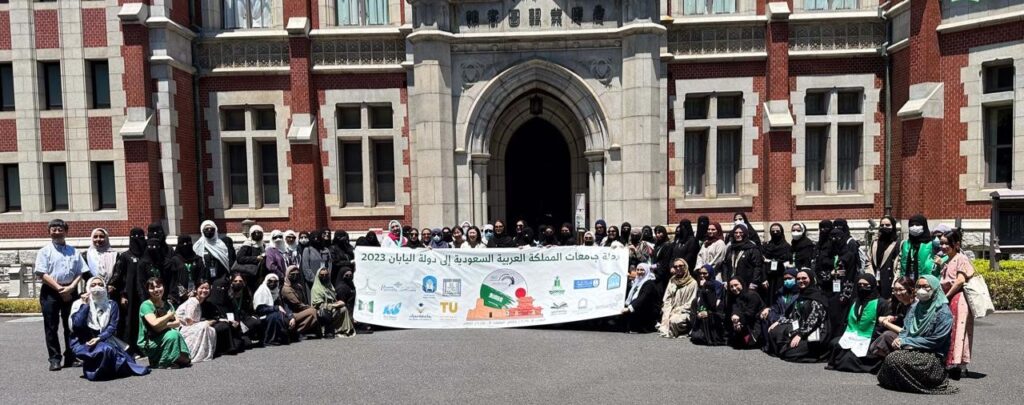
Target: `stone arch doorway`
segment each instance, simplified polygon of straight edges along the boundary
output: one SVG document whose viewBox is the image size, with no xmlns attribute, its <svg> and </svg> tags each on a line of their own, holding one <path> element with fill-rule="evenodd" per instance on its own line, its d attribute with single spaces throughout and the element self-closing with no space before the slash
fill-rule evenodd
<svg viewBox="0 0 1024 405">
<path fill-rule="evenodd" d="M 533 118 L 519 127 L 508 141 L 504 156 L 505 174 L 505 198 L 507 218 L 510 223 L 520 219 L 535 227 L 542 224 L 557 226 L 564 222 L 572 222 L 573 216 L 571 178 L 571 158 L 569 147 L 555 126 L 540 118 Z"/>
</svg>

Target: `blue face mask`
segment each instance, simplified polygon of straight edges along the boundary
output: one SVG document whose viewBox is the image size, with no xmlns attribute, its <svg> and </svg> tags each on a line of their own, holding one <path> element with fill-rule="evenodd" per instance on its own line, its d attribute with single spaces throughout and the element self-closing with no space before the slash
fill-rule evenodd
<svg viewBox="0 0 1024 405">
<path fill-rule="evenodd" d="M 794 279 L 785 279 L 783 282 L 784 288 L 789 289 L 793 289 L 796 285 L 796 280 Z"/>
</svg>

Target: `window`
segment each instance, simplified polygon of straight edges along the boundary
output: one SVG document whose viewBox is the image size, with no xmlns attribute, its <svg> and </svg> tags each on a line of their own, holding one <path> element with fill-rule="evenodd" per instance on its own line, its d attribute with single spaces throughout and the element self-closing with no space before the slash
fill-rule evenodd
<svg viewBox="0 0 1024 405">
<path fill-rule="evenodd" d="M 389 23 L 388 12 L 388 0 L 337 0 L 337 23 L 339 26 L 352 25 L 383 25 Z"/>
<path fill-rule="evenodd" d="M 1004 63 L 990 66 L 985 66 L 983 71 L 984 85 L 984 93 L 993 93 L 1013 90 L 1015 69 L 1013 65 Z"/>
<path fill-rule="evenodd" d="M 360 129 L 361 127 L 360 107 L 356 106 L 346 106 L 338 108 L 338 129 Z"/>
<path fill-rule="evenodd" d="M 15 108 L 15 104 L 13 80 L 13 72 L 11 63 L 0 64 L 0 110 L 5 111 L 13 111 Z"/>
<path fill-rule="evenodd" d="M 862 110 L 862 92 L 858 90 L 851 91 L 839 91 L 837 96 L 838 100 L 838 114 L 860 114 Z"/>
<path fill-rule="evenodd" d="M 55 211 L 68 210 L 68 187 L 66 163 L 53 163 L 47 165 L 47 172 L 49 184 L 49 195 L 50 211 Z"/>
<path fill-rule="evenodd" d="M 115 178 L 114 166 L 113 162 L 94 162 L 94 174 L 95 178 L 94 189 L 94 196 L 95 206 L 99 209 L 116 209 L 116 203 Z"/>
<path fill-rule="evenodd" d="M 374 148 L 374 171 L 377 203 L 395 203 L 395 197 L 394 149 L 393 142 L 389 140 L 387 141 L 375 141 L 373 146 Z"/>
<path fill-rule="evenodd" d="M 685 133 L 684 144 L 684 185 L 685 195 L 699 196 L 704 194 L 704 182 L 706 173 L 707 133 L 706 129 L 699 131 L 689 131 Z"/>
<path fill-rule="evenodd" d="M 279 204 L 280 200 L 277 154 L 277 146 L 275 142 L 258 143 L 261 171 L 260 175 L 261 179 L 262 201 L 264 205 L 274 205 Z"/>
<path fill-rule="evenodd" d="M 740 118 L 742 114 L 742 96 L 738 95 L 733 95 L 731 96 L 720 96 L 716 97 L 717 105 L 717 117 L 720 119 L 735 118 Z"/>
<path fill-rule="evenodd" d="M 342 144 L 342 161 L 343 200 L 346 204 L 351 203 L 363 203 L 362 161 L 361 144 L 352 142 L 346 142 Z"/>
<path fill-rule="evenodd" d="M 684 104 L 684 118 L 690 120 L 703 119 L 707 119 L 709 98 L 708 96 L 697 96 L 687 95 Z"/>
<path fill-rule="evenodd" d="M 823 191 L 823 183 L 825 176 L 825 164 L 827 153 L 827 143 L 829 128 L 828 126 L 816 126 L 814 127 L 807 127 L 806 133 L 805 154 L 805 191 L 810 192 L 819 192 Z"/>
<path fill-rule="evenodd" d="M 805 97 L 805 115 L 826 115 L 828 110 L 828 100 L 829 92 L 808 92 Z"/>
<path fill-rule="evenodd" d="M 1012 179 L 1013 167 L 1013 104 L 994 107 L 988 107 L 984 108 L 983 126 L 985 150 L 986 183 L 990 186 L 997 187 L 1010 187 Z"/>
<path fill-rule="evenodd" d="M 4 212 L 15 212 L 21 210 L 21 198 L 20 181 L 19 168 L 17 164 L 2 165 L 4 204 Z"/>
<path fill-rule="evenodd" d="M 110 108 L 110 102 L 109 69 L 107 60 L 101 60 L 88 62 L 90 78 L 90 87 L 92 108 Z"/>
<path fill-rule="evenodd" d="M 857 176 L 859 171 L 861 136 L 861 125 L 840 125 L 838 128 L 838 157 L 837 161 L 838 183 L 837 188 L 839 192 L 850 192 L 857 191 Z"/>
<path fill-rule="evenodd" d="M 227 131 L 240 131 L 245 130 L 245 109 L 233 108 L 235 109 L 222 109 L 222 130 Z"/>
<path fill-rule="evenodd" d="M 62 108 L 61 75 L 60 63 L 56 62 L 44 62 L 40 64 L 40 70 L 42 86 L 41 92 L 45 102 L 43 103 L 46 109 L 53 110 Z"/>
<path fill-rule="evenodd" d="M 712 9 L 713 13 L 718 14 L 736 13 L 736 4 L 737 0 L 712 0 Z"/>
<path fill-rule="evenodd" d="M 717 152 L 717 193 L 721 195 L 738 193 L 737 180 L 739 169 L 740 147 L 741 133 L 739 129 L 734 129 L 728 130 L 718 129 Z"/>
<path fill-rule="evenodd" d="M 389 104 L 385 106 L 370 106 L 368 109 L 368 118 L 370 122 L 370 128 L 379 129 L 388 129 L 393 128 L 393 113 L 392 108 Z"/>
<path fill-rule="evenodd" d="M 272 0 L 224 0 L 223 4 L 224 28 L 269 28 L 272 24 Z"/>
<path fill-rule="evenodd" d="M 253 110 L 253 113 L 255 121 L 254 126 L 256 130 L 276 130 L 276 114 L 274 108 L 260 108 Z"/>
<path fill-rule="evenodd" d="M 245 205 L 249 203 L 248 192 L 248 188 L 247 157 L 244 143 L 230 143 L 226 145 L 227 153 L 226 160 L 227 158 L 229 193 L 230 201 L 228 206 Z"/>
</svg>

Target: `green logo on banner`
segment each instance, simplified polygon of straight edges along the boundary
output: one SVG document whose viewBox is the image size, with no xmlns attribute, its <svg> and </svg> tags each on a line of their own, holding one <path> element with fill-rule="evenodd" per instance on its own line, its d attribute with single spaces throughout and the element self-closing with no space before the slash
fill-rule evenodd
<svg viewBox="0 0 1024 405">
<path fill-rule="evenodd" d="M 485 306 L 498 309 L 506 309 L 512 306 L 515 302 L 513 298 L 506 294 L 486 284 L 482 284 L 480 291 L 480 297 L 483 301 Z"/>
</svg>

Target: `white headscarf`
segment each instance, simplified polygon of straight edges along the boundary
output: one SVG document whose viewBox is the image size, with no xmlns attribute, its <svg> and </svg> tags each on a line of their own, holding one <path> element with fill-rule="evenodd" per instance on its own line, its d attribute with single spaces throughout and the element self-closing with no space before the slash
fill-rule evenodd
<svg viewBox="0 0 1024 405">
<path fill-rule="evenodd" d="M 643 277 L 640 277 L 634 280 L 632 287 L 625 301 L 625 305 L 630 305 L 635 300 L 639 293 L 641 288 L 644 284 L 653 280 L 654 276 L 648 263 L 641 263 L 637 265 L 637 270 L 644 269 L 645 273 Z"/>
<path fill-rule="evenodd" d="M 298 237 L 295 231 L 291 230 L 284 231 L 284 236 L 287 249 L 291 252 L 298 252 Z M 290 244 L 287 243 L 287 239 L 289 236 L 295 238 L 295 242 Z M 273 239 L 273 234 L 272 237 Z"/>
<path fill-rule="evenodd" d="M 263 240 L 259 241 L 255 241 L 252 237 L 253 234 L 258 231 L 262 234 L 266 233 L 260 225 L 252 225 L 249 230 L 249 235 L 244 244 L 246 246 L 256 247 L 258 249 L 262 252 L 264 249 L 264 245 Z"/>
<path fill-rule="evenodd" d="M 276 229 L 271 231 L 270 238 L 273 245 L 277 250 L 283 253 L 287 251 L 287 245 L 284 240 L 284 234 L 279 230 Z M 279 236 L 282 238 L 277 241 L 274 239 Z"/>
<path fill-rule="evenodd" d="M 110 320 L 112 309 L 112 302 L 108 299 L 107 286 L 105 281 L 100 277 L 91 277 L 85 285 L 91 284 L 93 280 L 99 280 L 103 285 L 93 291 L 86 291 L 89 295 L 89 316 L 87 326 L 93 330 L 102 332 L 102 330 L 108 326 Z M 71 309 L 72 318 L 85 303 L 81 299 L 74 302 Z"/>
<path fill-rule="evenodd" d="M 280 288 L 281 288 L 279 279 L 277 275 L 273 273 L 267 274 L 263 282 L 254 294 L 253 301 L 254 309 L 258 308 L 261 305 L 267 305 L 273 307 L 279 295 Z M 278 287 L 272 290 L 268 287 L 267 282 L 272 279 L 279 282 Z"/>
<path fill-rule="evenodd" d="M 111 249 L 109 238 L 109 234 L 104 228 L 95 228 L 89 236 L 94 237 L 99 232 L 103 234 L 107 239 L 103 246 L 97 247 L 91 243 L 87 253 L 87 263 L 91 274 L 102 279 L 106 283 L 110 279 L 117 257 L 117 252 Z"/>
<path fill-rule="evenodd" d="M 213 221 L 208 220 L 201 223 L 200 236 L 197 241 L 193 244 L 193 249 L 195 253 L 201 257 L 205 256 L 207 252 L 216 260 L 222 264 L 224 268 L 230 270 L 228 246 L 220 239 L 217 227 Z M 214 228 L 214 235 L 209 239 L 202 234 L 202 230 L 208 227 Z"/>
</svg>

